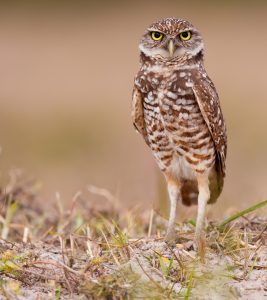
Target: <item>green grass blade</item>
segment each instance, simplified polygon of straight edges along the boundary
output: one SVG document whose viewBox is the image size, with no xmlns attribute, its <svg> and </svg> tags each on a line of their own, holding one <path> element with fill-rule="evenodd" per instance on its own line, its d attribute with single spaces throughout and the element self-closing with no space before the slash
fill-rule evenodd
<svg viewBox="0 0 267 300">
<path fill-rule="evenodd" d="M 193 270 L 190 274 L 189 281 L 187 288 L 186 294 L 184 298 L 184 300 L 189 300 L 191 292 L 193 286 L 194 272 Z"/>
<path fill-rule="evenodd" d="M 224 226 L 233 221 L 241 217 L 258 209 L 266 205 L 267 205 L 267 200 L 260 202 L 255 205 L 252 206 L 231 216 L 225 220 L 221 223 L 219 224 L 219 228 L 222 229 L 223 229 Z"/>
<path fill-rule="evenodd" d="M 11 204 L 12 200 L 10 196 L 8 200 L 8 205 L 4 222 L 1 235 L 1 238 L 6 239 L 8 238 L 9 231 L 10 227 L 10 223 L 11 223 L 16 212 L 18 207 L 16 202 L 12 203 Z"/>
</svg>

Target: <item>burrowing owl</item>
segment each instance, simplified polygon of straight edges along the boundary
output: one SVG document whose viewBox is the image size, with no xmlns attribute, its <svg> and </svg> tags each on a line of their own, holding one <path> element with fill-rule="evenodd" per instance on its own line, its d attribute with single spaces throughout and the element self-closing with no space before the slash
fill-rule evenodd
<svg viewBox="0 0 267 300">
<path fill-rule="evenodd" d="M 203 40 L 198 30 L 189 22 L 181 19 L 167 18 L 152 24 L 146 30 L 139 45 L 141 66 L 136 76 L 134 85 L 132 107 L 133 122 L 137 130 L 141 134 L 152 151 L 157 162 L 166 179 L 170 201 L 170 212 L 166 238 L 168 239 L 172 236 L 176 212 L 176 200 L 181 200 L 185 205 L 198 204 L 198 210 L 196 226 L 196 242 L 198 247 L 202 246 L 205 212 L 207 203 L 215 202 L 222 190 L 225 173 L 225 164 L 227 145 L 226 129 L 216 90 L 214 85 L 205 71 L 203 60 Z"/>
</svg>

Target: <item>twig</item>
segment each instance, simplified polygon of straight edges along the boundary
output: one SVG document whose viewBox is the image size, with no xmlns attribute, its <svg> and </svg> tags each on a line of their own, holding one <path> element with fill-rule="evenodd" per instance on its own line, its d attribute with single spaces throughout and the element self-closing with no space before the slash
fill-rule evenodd
<svg viewBox="0 0 267 300">
<path fill-rule="evenodd" d="M 153 222 L 154 211 L 155 210 L 151 209 L 149 221 L 148 236 L 147 234 L 148 238 L 151 237 L 152 228 Z"/>
<path fill-rule="evenodd" d="M 267 232 L 267 223 L 262 230 L 259 234 L 259 235 L 254 238 L 253 237 L 253 242 L 255 242 L 256 243 L 261 237 L 266 230 Z"/>
<path fill-rule="evenodd" d="M 42 274 L 36 273 L 32 271 L 24 269 L 20 271 L 23 273 L 27 273 L 35 276 L 38 277 L 42 278 L 46 280 L 54 280 L 60 283 L 64 283 L 64 281 L 62 280 L 57 279 L 59 278 L 44 275 Z M 25 282 L 19 278 L 18 280 L 23 281 L 21 282 Z"/>
<path fill-rule="evenodd" d="M 73 294 L 73 290 L 67 277 L 67 273 L 65 268 L 63 268 L 63 271 L 64 277 L 66 281 L 69 291 L 71 294 L 71 295 Z M 61 251 L 62 257 L 64 264 L 65 265 L 66 265 L 65 261 L 64 248 L 64 242 L 61 236 L 59 236 L 59 238 L 61 246 Z"/>
<path fill-rule="evenodd" d="M 179 265 L 182 271 L 183 270 L 185 269 L 183 263 L 184 262 L 182 262 L 180 257 L 178 259 L 178 257 L 172 248 L 167 244 L 169 249 L 173 255 L 175 259 Z M 177 254 L 180 256 L 179 253 Z"/>
<path fill-rule="evenodd" d="M 110 246 L 110 243 L 108 241 L 106 236 L 104 232 L 100 229 L 101 232 L 105 240 L 107 245 L 114 260 L 118 267 L 119 265 L 120 267 L 120 264 L 113 252 Z"/>
<path fill-rule="evenodd" d="M 248 273 L 248 268 L 249 262 L 248 264 L 249 258 L 248 245 L 248 241 L 247 232 L 245 228 L 244 233 L 245 246 L 244 249 L 244 263 L 243 268 L 244 270 L 243 275 L 243 279 L 246 280 Z"/>
<path fill-rule="evenodd" d="M 93 194 L 104 197 L 116 210 L 118 207 L 118 201 L 117 197 L 116 197 L 108 190 L 103 188 L 99 188 L 93 185 L 89 185 L 88 187 L 88 191 Z"/>
<path fill-rule="evenodd" d="M 160 286 L 146 271 L 141 264 L 138 258 L 136 256 L 136 259 L 140 267 L 145 274 L 150 280 L 151 282 L 157 286 L 157 288 L 161 289 L 162 290 L 161 284 Z"/>
<path fill-rule="evenodd" d="M 254 267 L 252 268 L 266 269 L 267 271 L 267 265 L 263 265 L 251 264 L 253 265 L 249 264 L 248 263 L 247 267 L 252 267 L 250 268 Z M 239 266 L 244 267 L 244 264 L 237 262 L 234 263 Z"/>
<path fill-rule="evenodd" d="M 52 232 L 54 228 L 54 226 L 50 226 L 52 227 L 48 227 L 50 228 L 44 232 L 38 239 L 39 241 L 43 241 L 49 233 L 50 232 Z"/>
<path fill-rule="evenodd" d="M 25 226 L 27 227 L 24 227 L 23 236 L 23 240 L 22 238 L 23 243 L 27 243 L 29 235 L 29 227 Z"/>
<path fill-rule="evenodd" d="M 63 263 L 59 261 L 50 261 L 46 260 L 48 261 L 34 261 L 33 265 L 38 264 L 46 264 L 53 265 L 57 267 L 62 267 L 66 269 L 70 272 L 75 274 L 76 275 L 80 276 L 84 275 L 82 274 L 78 271 L 76 271 L 72 269 Z"/>
</svg>

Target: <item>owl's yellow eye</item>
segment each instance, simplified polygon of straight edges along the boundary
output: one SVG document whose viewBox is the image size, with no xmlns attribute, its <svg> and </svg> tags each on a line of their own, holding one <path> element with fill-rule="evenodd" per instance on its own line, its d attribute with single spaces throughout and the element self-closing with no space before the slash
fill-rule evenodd
<svg viewBox="0 0 267 300">
<path fill-rule="evenodd" d="M 158 41 L 162 40 L 163 36 L 163 34 L 159 32 L 155 31 L 154 30 L 151 34 L 152 39 L 156 41 Z"/>
<path fill-rule="evenodd" d="M 182 41 L 188 41 L 191 37 L 191 32 L 190 31 L 187 31 L 180 33 L 179 36 Z"/>
</svg>

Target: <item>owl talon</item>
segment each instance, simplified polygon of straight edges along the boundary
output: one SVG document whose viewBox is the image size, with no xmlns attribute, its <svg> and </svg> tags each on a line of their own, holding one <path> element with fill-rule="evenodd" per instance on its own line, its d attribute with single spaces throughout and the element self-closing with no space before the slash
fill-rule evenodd
<svg viewBox="0 0 267 300">
<path fill-rule="evenodd" d="M 175 233 L 173 230 L 171 233 L 167 233 L 164 239 L 167 245 L 171 247 L 175 247 L 175 245 L 179 242 L 179 238 Z"/>
</svg>

